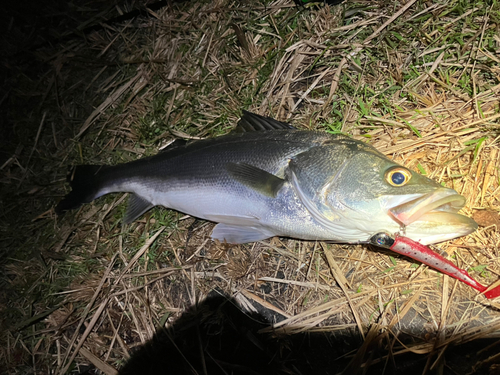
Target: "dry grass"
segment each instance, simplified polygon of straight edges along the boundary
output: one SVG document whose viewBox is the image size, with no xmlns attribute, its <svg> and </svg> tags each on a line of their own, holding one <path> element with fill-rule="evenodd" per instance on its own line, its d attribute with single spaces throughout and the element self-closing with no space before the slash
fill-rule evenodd
<svg viewBox="0 0 500 375">
<path fill-rule="evenodd" d="M 267 310 L 274 321 L 258 333 L 279 337 L 304 334 L 326 336 L 345 331 L 364 344 L 341 359 L 336 370 L 352 374 L 364 367 L 387 363 L 407 353 L 418 353 L 425 361 L 418 373 L 448 369 L 443 359 L 449 345 L 498 336 L 500 320 L 498 301 L 489 301 L 470 288 L 428 268 L 376 248 L 318 243 L 279 238 L 238 246 L 213 243 L 209 238 L 212 224 L 157 207 L 131 226 L 121 227 L 124 196 L 105 197 L 62 218 L 55 217 L 51 207 L 65 192 L 64 176 L 67 164 L 124 162 L 153 153 L 175 138 L 195 139 L 226 134 L 235 124 L 242 108 L 292 122 L 296 127 L 346 133 L 369 143 L 397 161 L 455 189 L 468 198 L 464 213 L 477 219 L 481 226 L 474 234 L 438 245 L 452 257 L 454 262 L 486 286 L 500 279 L 499 173 L 500 5 L 480 2 L 466 6 L 459 1 L 423 2 L 356 1 L 333 7 L 323 6 L 297 9 L 291 1 L 278 0 L 268 4 L 220 1 L 171 4 L 123 22 L 110 23 L 86 34 L 84 40 L 75 35 L 58 44 L 37 48 L 37 59 L 45 63 L 46 74 L 23 82 L 31 91 L 18 86 L 16 95 L 42 97 L 43 106 L 33 107 L 29 136 L 21 136 L 1 166 L 5 197 L 2 227 L 6 234 L 3 288 L 1 304 L 4 331 L 1 355 L 6 373 L 77 373 L 90 364 L 103 373 L 114 374 L 139 346 L 151 339 L 159 326 L 173 327 L 183 314 L 213 291 L 232 298 L 249 314 Z M 494 369 L 497 358 L 477 362 L 474 370 Z M 372 358 L 374 345 L 382 354 Z"/>
</svg>

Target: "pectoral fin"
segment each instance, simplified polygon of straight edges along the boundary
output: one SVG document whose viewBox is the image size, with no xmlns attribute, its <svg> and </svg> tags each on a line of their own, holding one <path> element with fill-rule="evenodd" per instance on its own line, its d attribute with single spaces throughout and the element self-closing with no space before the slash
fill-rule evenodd
<svg viewBox="0 0 500 375">
<path fill-rule="evenodd" d="M 128 224 L 134 221 L 154 206 L 153 204 L 141 197 L 135 194 L 130 196 L 126 213 L 123 220 L 124 224 Z"/>
<path fill-rule="evenodd" d="M 274 198 L 276 197 L 278 192 L 282 187 L 284 183 L 284 180 L 268 172 L 261 169 L 245 163 L 227 163 L 226 168 L 229 173 L 235 180 L 248 187 L 266 196 Z"/>
</svg>

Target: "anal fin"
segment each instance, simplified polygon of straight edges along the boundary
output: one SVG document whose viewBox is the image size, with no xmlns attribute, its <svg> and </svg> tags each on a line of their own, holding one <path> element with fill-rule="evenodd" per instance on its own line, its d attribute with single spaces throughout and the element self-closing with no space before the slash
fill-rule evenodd
<svg viewBox="0 0 500 375">
<path fill-rule="evenodd" d="M 152 203 L 141 197 L 135 194 L 132 194 L 129 199 L 127 210 L 123 220 L 124 224 L 128 224 L 134 221 L 154 206 Z"/>
</svg>

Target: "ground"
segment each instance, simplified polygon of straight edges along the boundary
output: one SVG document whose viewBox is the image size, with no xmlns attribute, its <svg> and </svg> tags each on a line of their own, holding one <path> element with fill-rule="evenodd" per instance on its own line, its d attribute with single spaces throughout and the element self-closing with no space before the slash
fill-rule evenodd
<svg viewBox="0 0 500 375">
<path fill-rule="evenodd" d="M 79 164 L 115 164 L 154 154 L 170 142 L 219 136 L 232 130 L 244 109 L 291 123 L 298 128 L 345 134 L 369 143 L 394 160 L 462 193 L 468 201 L 462 212 L 479 223 L 476 233 L 434 246 L 485 286 L 500 280 L 499 181 L 500 5 L 499 1 L 348 1 L 334 5 L 319 3 L 299 6 L 292 1 L 233 2 L 219 0 L 175 2 L 62 2 L 9 4 L 2 16 L 0 113 L 2 124 L 0 144 L 1 318 L 0 370 L 6 373 L 135 373 L 139 372 L 275 374 L 340 373 L 499 373 L 500 305 L 461 283 L 406 258 L 368 245 L 346 245 L 278 238 L 233 247 L 210 241 L 213 224 L 157 207 L 130 225 L 121 225 L 127 199 L 123 194 L 108 195 L 63 216 L 56 216 L 53 207 L 70 190 L 65 178 L 70 167 Z"/>
</svg>

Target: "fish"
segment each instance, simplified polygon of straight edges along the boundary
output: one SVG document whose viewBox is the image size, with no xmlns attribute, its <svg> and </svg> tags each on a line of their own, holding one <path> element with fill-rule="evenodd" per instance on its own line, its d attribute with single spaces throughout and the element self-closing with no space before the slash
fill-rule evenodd
<svg viewBox="0 0 500 375">
<path fill-rule="evenodd" d="M 318 240 L 342 243 L 368 243 L 374 234 L 384 231 L 404 233 L 408 238 L 423 244 L 437 243 L 469 234 L 478 228 L 474 220 L 458 212 L 466 203 L 465 197 L 446 187 L 391 160 L 369 144 L 341 134 L 298 129 L 287 123 L 249 112 L 244 111 L 234 131 L 226 135 L 188 142 L 179 140 L 155 155 L 118 165 L 78 165 L 70 173 L 68 180 L 72 190 L 56 205 L 55 212 L 61 214 L 110 193 L 127 192 L 131 194 L 123 222 L 128 225 L 155 206 L 161 206 L 217 223 L 211 235 L 212 239 L 233 244 L 253 242 L 276 236 L 307 240 Z"/>
</svg>

